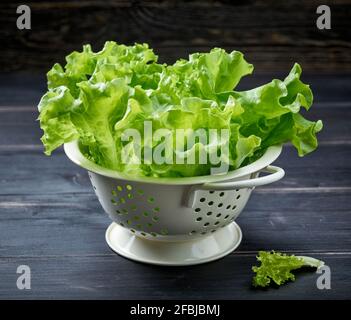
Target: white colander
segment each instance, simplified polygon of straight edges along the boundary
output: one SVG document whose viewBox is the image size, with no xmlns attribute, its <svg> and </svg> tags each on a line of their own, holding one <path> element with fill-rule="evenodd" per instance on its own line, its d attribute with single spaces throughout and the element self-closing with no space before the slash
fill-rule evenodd
<svg viewBox="0 0 351 320">
<path fill-rule="evenodd" d="M 106 232 L 106 241 L 113 250 L 123 256 L 135 260 L 148 263 L 164 265 L 187 265 L 203 263 L 217 259 L 224 256 L 232 251 L 240 244 L 242 236 L 239 226 L 234 222 L 245 206 L 254 187 L 271 183 L 281 179 L 284 175 L 283 169 L 269 165 L 278 157 L 282 150 L 281 146 L 270 147 L 261 158 L 249 165 L 223 175 L 215 175 L 186 178 L 154 178 L 150 177 L 138 178 L 127 176 L 121 173 L 104 168 L 86 159 L 80 151 L 77 141 L 63 145 L 67 155 L 73 162 L 87 170 L 95 192 L 103 208 L 114 222 L 109 227 Z M 268 172 L 269 174 L 258 178 L 260 171 Z"/>
</svg>

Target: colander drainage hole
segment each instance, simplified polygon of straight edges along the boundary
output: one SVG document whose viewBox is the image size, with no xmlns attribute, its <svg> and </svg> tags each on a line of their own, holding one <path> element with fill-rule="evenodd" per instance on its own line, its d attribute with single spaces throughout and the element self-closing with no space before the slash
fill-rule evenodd
<svg viewBox="0 0 351 320">
<path fill-rule="evenodd" d="M 236 198 L 237 199 L 239 199 L 241 197 L 240 193 Z"/>
<path fill-rule="evenodd" d="M 212 190 L 208 192 L 211 194 L 213 194 L 215 192 Z"/>
<path fill-rule="evenodd" d="M 145 211 L 143 214 L 146 218 L 149 214 L 149 213 Z"/>
<path fill-rule="evenodd" d="M 204 227 L 207 227 L 209 224 L 207 221 L 204 225 Z"/>
<path fill-rule="evenodd" d="M 231 205 L 228 205 L 226 208 L 227 210 L 231 208 Z"/>
<path fill-rule="evenodd" d="M 146 233 L 143 232 L 139 233 L 143 236 L 146 236 Z"/>
<path fill-rule="evenodd" d="M 207 205 L 211 206 L 215 203 L 212 201 L 211 201 L 207 203 L 209 204 Z"/>
<path fill-rule="evenodd" d="M 208 213 L 207 211 L 207 216 L 211 216 L 212 214 L 212 212 L 210 210 Z"/>
<path fill-rule="evenodd" d="M 221 217 L 222 214 L 220 213 L 216 215 L 217 218 Z"/>
<path fill-rule="evenodd" d="M 207 199 L 204 198 L 200 198 L 200 202 L 203 202 Z"/>
<path fill-rule="evenodd" d="M 120 191 L 124 190 L 123 189 L 121 186 L 117 186 L 117 190 Z"/>
<path fill-rule="evenodd" d="M 132 190 L 132 186 L 130 185 L 126 185 L 126 189 L 128 190 Z"/>
<path fill-rule="evenodd" d="M 203 231 L 205 232 L 201 232 L 201 235 L 204 235 L 208 232 Z"/>
<path fill-rule="evenodd" d="M 201 221 L 202 219 L 202 217 L 199 217 L 195 220 L 197 221 Z"/>
<path fill-rule="evenodd" d="M 219 203 L 218 206 L 218 207 L 222 207 L 223 205 L 223 203 Z"/>
<path fill-rule="evenodd" d="M 226 194 L 224 192 L 220 192 L 219 196 L 222 197 Z"/>
<path fill-rule="evenodd" d="M 135 233 L 135 230 L 134 229 L 130 229 L 131 232 L 134 233 Z"/>
<path fill-rule="evenodd" d="M 200 208 L 196 208 L 195 211 L 196 212 L 200 212 L 202 210 Z"/>
<path fill-rule="evenodd" d="M 189 233 L 191 235 L 196 234 L 196 231 L 194 230 Z"/>
<path fill-rule="evenodd" d="M 210 231 L 212 232 L 210 233 L 213 233 L 217 230 L 214 229 Z"/>
<path fill-rule="evenodd" d="M 148 200 L 149 203 L 153 203 L 155 200 L 153 197 L 149 197 Z"/>
<path fill-rule="evenodd" d="M 232 210 L 234 210 L 238 207 L 236 205 L 233 205 Z"/>
<path fill-rule="evenodd" d="M 213 224 L 216 225 L 217 225 L 221 222 L 218 221 Z"/>
<path fill-rule="evenodd" d="M 223 218 L 226 219 L 230 216 L 228 215 L 227 215 Z"/>
</svg>

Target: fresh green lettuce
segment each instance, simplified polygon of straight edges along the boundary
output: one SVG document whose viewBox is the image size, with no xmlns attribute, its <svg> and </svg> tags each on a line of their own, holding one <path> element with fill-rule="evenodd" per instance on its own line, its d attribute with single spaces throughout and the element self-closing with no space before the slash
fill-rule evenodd
<svg viewBox="0 0 351 320">
<path fill-rule="evenodd" d="M 260 251 L 258 257 L 257 255 L 257 260 L 261 262 L 261 265 L 252 267 L 252 269 L 256 274 L 253 279 L 253 286 L 258 287 L 265 287 L 269 286 L 272 281 L 277 285 L 281 285 L 288 281 L 295 281 L 295 275 L 291 271 L 305 267 L 319 268 L 323 266 L 324 262 L 320 260 L 314 258 L 302 256 L 287 255 L 282 253 L 271 251 L 273 252 Z"/>
<path fill-rule="evenodd" d="M 145 44 L 126 46 L 109 41 L 100 52 L 93 52 L 89 45 L 84 46 L 82 52 L 74 52 L 67 56 L 65 67 L 56 63 L 48 73 L 48 91 L 42 98 L 38 106 L 40 125 L 44 133 L 42 139 L 47 156 L 64 143 L 78 139 L 82 150 L 87 157 L 101 166 L 135 175 L 174 177 L 195 176 L 209 174 L 213 164 L 200 162 L 197 156 L 202 151 L 208 160 L 215 155 L 232 170 L 255 160 L 271 145 L 292 142 L 301 157 L 317 148 L 316 133 L 322 129 L 322 121 L 313 122 L 306 119 L 300 113 L 301 108 L 308 110 L 312 104 L 313 96 L 309 86 L 300 81 L 301 67 L 296 63 L 285 80 L 274 80 L 267 84 L 247 91 L 234 91 L 241 78 L 252 73 L 254 67 L 245 61 L 242 53 L 235 51 L 228 53 L 222 49 L 216 48 L 207 53 L 194 53 L 187 59 L 180 59 L 172 65 L 159 64 L 153 51 Z M 159 129 L 167 129 L 174 134 L 179 129 L 188 130 L 182 142 L 175 141 L 175 134 L 170 139 L 171 145 L 161 140 L 149 139 L 143 132 L 145 122 L 152 123 L 152 133 Z M 227 137 L 213 141 L 196 141 L 190 144 L 192 132 L 200 130 L 225 129 L 231 134 Z M 136 151 L 141 149 L 141 156 L 150 151 L 162 150 L 175 161 L 167 163 L 145 162 Z M 127 129 L 137 129 L 141 134 L 141 141 L 125 141 L 122 136 Z M 226 155 L 220 152 L 222 146 L 228 146 L 230 152 Z M 197 157 L 194 164 L 187 164 L 187 159 Z M 185 159 L 185 165 L 176 163 L 175 159 Z M 123 155 L 127 155 L 130 161 L 123 161 Z"/>
</svg>

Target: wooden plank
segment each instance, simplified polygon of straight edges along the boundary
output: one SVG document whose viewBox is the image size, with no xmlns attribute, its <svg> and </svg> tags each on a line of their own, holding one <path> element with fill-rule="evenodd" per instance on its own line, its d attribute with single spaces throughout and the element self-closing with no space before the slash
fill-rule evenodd
<svg viewBox="0 0 351 320">
<path fill-rule="evenodd" d="M 111 221 L 103 210 L 94 194 L 63 194 L 61 195 L 26 195 L 0 196 L 0 222 L 1 226 L 0 251 L 0 257 L 28 256 L 33 257 L 46 256 L 105 255 L 110 253 L 104 238 L 105 230 Z M 322 193 L 312 194 L 304 192 L 280 195 L 275 193 L 260 193 L 255 191 L 244 210 L 237 221 L 243 232 L 243 241 L 238 250 L 240 252 L 250 252 L 258 250 L 281 250 L 293 252 L 351 252 L 351 215 L 350 192 L 333 192 L 326 195 Z"/>
<path fill-rule="evenodd" d="M 34 73 L 24 72 L 4 73 L 0 74 L 0 106 L 10 107 L 17 106 L 28 106 L 32 108 L 37 105 L 42 95 L 46 92 L 47 88 L 46 81 L 46 69 L 45 71 Z"/>
<path fill-rule="evenodd" d="M 29 148 L 21 151 L 15 150 L 0 150 L 0 181 L 2 182 L 0 186 L 0 194 L 16 194 L 20 195 L 27 194 L 60 194 L 90 192 L 91 186 L 85 170 L 73 164 L 65 155 L 62 150 L 55 153 L 50 157 L 45 156 L 42 151 Z M 296 189 L 303 188 L 323 188 L 328 191 L 332 191 L 335 188 L 346 188 L 350 187 L 351 175 L 351 163 L 349 160 L 351 156 L 351 146 L 326 145 L 328 146 L 320 146 L 317 151 L 303 158 L 298 157 L 294 148 L 290 147 L 285 147 L 283 152 L 275 164 L 281 166 L 286 172 L 286 176 L 280 181 L 266 187 L 259 188 L 256 190 L 262 190 L 266 188 L 278 191 L 285 191 L 281 188 L 287 188 L 287 192 L 291 192 L 291 188 Z M 316 189 L 317 192 L 322 190 Z"/>
<path fill-rule="evenodd" d="M 34 107 L 30 108 L 26 107 L 6 107 L 0 108 L 0 146 L 9 145 L 17 145 L 21 146 L 28 145 L 36 145 L 40 146 L 41 142 L 40 139 L 43 134 L 42 130 L 40 128 L 40 124 L 37 120 L 39 114 Z"/>
<path fill-rule="evenodd" d="M 267 186 L 269 188 L 296 188 L 313 187 L 317 188 L 324 187 L 330 188 L 339 187 L 349 187 L 351 179 L 351 172 L 349 168 L 350 158 L 349 150 L 351 151 L 350 146 L 327 145 L 325 146 L 322 145 L 314 152 L 302 158 L 297 156 L 295 148 L 289 147 L 285 147 L 281 155 L 274 164 L 282 167 L 286 171 L 286 176 L 281 180 L 274 184 Z"/>
<path fill-rule="evenodd" d="M 4 1 L 0 4 L 2 24 L 8 26 L 0 35 L 3 50 L 0 59 L 1 70 L 45 70 L 55 62 L 62 62 L 66 54 L 81 47 L 85 43 L 91 43 L 96 50 L 100 49 L 105 40 L 117 40 L 122 43 L 148 42 L 159 52 L 162 61 L 173 61 L 177 58 L 184 57 L 192 51 L 207 50 L 215 46 L 240 50 L 246 53 L 247 58 L 261 70 L 270 72 L 274 70 L 287 70 L 294 61 L 301 62 L 307 70 L 319 72 L 347 72 L 351 65 L 349 40 L 350 36 L 350 3 L 346 0 L 333 1 L 329 0 L 322 2 L 332 7 L 332 30 L 319 30 L 316 26 L 318 1 L 303 2 L 298 5 L 292 0 L 280 2 L 258 0 L 242 3 L 223 1 L 198 1 L 192 2 L 182 1 L 175 3 L 171 1 L 138 1 L 134 2 L 120 1 L 108 1 L 100 2 L 90 1 L 29 1 L 25 2 L 32 8 L 32 29 L 23 31 L 14 28 L 17 16 L 15 9 L 21 3 Z"/>
<path fill-rule="evenodd" d="M 261 289 L 252 289 L 251 284 L 252 275 L 251 266 L 256 264 L 254 255 L 249 255 L 234 253 L 216 262 L 203 265 L 184 268 L 180 267 L 157 267 L 131 262 L 116 255 L 102 256 L 72 257 L 43 257 L 31 258 L 21 257 L 0 261 L 0 271 L 2 275 L 0 290 L 0 298 L 23 299 L 150 299 L 297 299 L 351 299 L 349 271 L 351 267 L 351 258 L 350 254 L 344 255 L 312 254 L 317 258 L 323 259 L 331 269 L 331 290 L 319 290 L 315 284 L 319 275 L 312 270 L 297 271 L 296 281 L 287 284 L 279 288 Z M 17 276 L 16 271 L 18 265 L 28 265 L 31 269 L 31 290 L 17 290 L 16 285 Z"/>
</svg>

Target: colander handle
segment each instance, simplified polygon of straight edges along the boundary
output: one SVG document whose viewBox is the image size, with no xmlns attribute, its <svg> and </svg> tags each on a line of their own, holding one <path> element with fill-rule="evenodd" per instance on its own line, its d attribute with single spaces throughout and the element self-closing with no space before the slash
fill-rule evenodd
<svg viewBox="0 0 351 320">
<path fill-rule="evenodd" d="M 212 183 L 207 183 L 202 185 L 199 189 L 208 190 L 228 190 L 244 188 L 250 188 L 264 185 L 272 183 L 277 181 L 284 177 L 285 173 L 283 169 L 279 167 L 275 166 L 270 166 L 270 165 L 260 171 L 262 172 L 266 172 L 271 174 L 264 176 L 251 179 L 235 181 L 224 182 Z"/>
<path fill-rule="evenodd" d="M 279 180 L 284 177 L 285 173 L 283 169 L 279 167 L 270 165 L 256 173 L 263 172 L 271 173 L 269 175 L 243 180 L 224 182 L 206 183 L 201 185 L 197 185 L 192 188 L 189 193 L 188 198 L 188 206 L 191 207 L 194 205 L 195 195 L 196 190 L 230 190 L 244 188 L 251 188 L 268 184 L 275 182 Z"/>
</svg>

